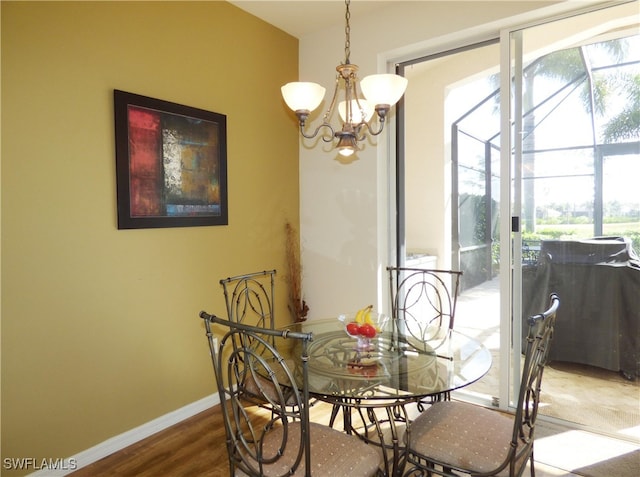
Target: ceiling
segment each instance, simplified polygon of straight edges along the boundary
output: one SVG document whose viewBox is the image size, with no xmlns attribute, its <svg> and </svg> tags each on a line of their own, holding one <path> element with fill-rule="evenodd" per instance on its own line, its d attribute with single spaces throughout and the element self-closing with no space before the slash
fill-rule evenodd
<svg viewBox="0 0 640 477">
<path fill-rule="evenodd" d="M 230 0 L 229 2 L 251 14 L 260 18 L 295 37 L 300 38 L 310 33 L 332 27 L 344 25 L 345 21 L 345 5 L 343 0 L 248 0 Z M 397 2 L 381 0 L 352 0 L 350 10 L 352 16 L 359 15 L 392 5 Z"/>
</svg>

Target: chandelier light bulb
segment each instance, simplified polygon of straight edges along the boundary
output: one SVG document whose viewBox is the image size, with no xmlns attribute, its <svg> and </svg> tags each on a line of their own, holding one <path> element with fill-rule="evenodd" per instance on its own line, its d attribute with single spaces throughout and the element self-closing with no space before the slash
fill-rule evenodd
<svg viewBox="0 0 640 477">
<path fill-rule="evenodd" d="M 339 154 L 344 157 L 348 157 L 354 154 L 357 149 L 357 145 L 355 137 L 352 134 L 338 133 L 339 141 L 337 147 Z"/>
<path fill-rule="evenodd" d="M 338 149 L 339 154 L 344 157 L 348 157 L 354 154 L 355 150 L 353 147 L 344 147 Z"/>
</svg>

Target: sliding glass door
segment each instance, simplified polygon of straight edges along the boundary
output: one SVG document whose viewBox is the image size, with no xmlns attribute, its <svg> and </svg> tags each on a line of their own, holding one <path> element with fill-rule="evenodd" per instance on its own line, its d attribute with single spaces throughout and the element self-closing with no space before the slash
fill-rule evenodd
<svg viewBox="0 0 640 477">
<path fill-rule="evenodd" d="M 634 315 L 633 297 L 640 297 L 640 283 L 627 265 L 616 262 L 606 270 L 606 286 L 598 285 L 604 266 L 581 263 L 579 268 L 547 261 L 575 255 L 571 248 L 595 247 L 612 260 L 634 261 L 633 253 L 640 251 L 640 199 L 637 182 L 640 172 L 640 82 L 637 4 L 623 4 L 502 33 L 499 38 L 401 63 L 398 71 L 410 80 L 399 116 L 399 152 L 397 168 L 398 262 L 403 265 L 463 270 L 463 278 L 454 327 L 482 341 L 493 353 L 493 368 L 487 376 L 457 396 L 506 409 L 513 404 L 519 380 L 524 318 L 545 308 L 550 290 L 560 285 L 574 292 L 561 295 L 563 310 L 580 309 L 582 316 L 599 309 L 591 325 L 579 327 L 568 317 L 559 325 L 552 366 L 546 376 L 543 415 L 617 434 L 625 427 L 601 403 L 614 402 L 625 423 L 640 426 L 636 386 L 623 386 L 637 374 L 640 317 Z M 575 401 L 577 396 L 594 396 L 591 386 L 621 398 L 624 402 L 602 395 L 589 402 Z M 617 313 L 617 318 L 606 321 L 603 317 Z M 608 341 L 589 341 L 605 335 Z M 596 352 L 596 346 L 610 351 Z"/>
<path fill-rule="evenodd" d="M 503 118 L 511 118 L 509 144 L 503 143 L 502 162 L 509 165 L 510 183 L 503 183 L 503 192 L 511 194 L 510 204 L 503 203 L 502 214 L 511 217 L 510 241 L 502 240 L 503 252 L 508 248 L 513 276 L 510 299 L 513 339 L 511 380 L 517 387 L 522 343 L 526 330 L 526 317 L 545 310 L 550 292 L 560 293 L 561 305 L 550 355 L 549 383 L 545 382 L 545 389 L 553 389 L 555 376 L 566 376 L 562 392 L 543 395 L 541 414 L 611 433 L 624 433 L 638 424 L 637 386 L 618 386 L 614 392 L 609 385 L 625 379 L 632 383 L 638 379 L 640 343 L 640 262 L 636 254 L 640 249 L 640 195 L 632 178 L 640 173 L 640 37 L 638 33 L 637 3 L 619 5 L 505 33 L 502 44 L 509 47 L 509 68 L 502 67 L 503 84 L 509 84 L 509 101 L 503 101 Z M 588 399 L 577 401 L 578 396 L 587 395 L 576 376 L 601 376 L 600 384 L 588 391 Z M 503 333 L 511 324 L 503 320 Z"/>
<path fill-rule="evenodd" d="M 399 216 L 401 220 L 399 231 L 400 257 L 406 266 L 459 270 L 463 271 L 455 321 L 455 328 L 483 342 L 492 352 L 494 364 L 489 374 L 479 382 L 465 389 L 465 395 L 484 402 L 497 402 L 500 363 L 500 289 L 499 260 L 500 148 L 499 80 L 500 47 L 497 38 L 459 49 L 417 59 L 401 65 L 401 73 L 409 79 L 410 86 L 405 94 L 403 116 L 404 155 L 398 168 Z"/>
</svg>

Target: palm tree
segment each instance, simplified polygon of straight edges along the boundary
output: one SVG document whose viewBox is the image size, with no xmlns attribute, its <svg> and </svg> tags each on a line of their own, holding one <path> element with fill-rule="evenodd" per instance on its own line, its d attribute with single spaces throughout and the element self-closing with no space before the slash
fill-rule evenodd
<svg viewBox="0 0 640 477">
<path fill-rule="evenodd" d="M 605 143 L 611 144 L 640 138 L 640 74 L 624 73 L 617 71 L 625 68 L 617 68 L 612 75 L 610 69 L 623 63 L 630 48 L 630 38 L 622 38 L 585 46 L 556 51 L 537 59 L 525 68 L 523 78 L 525 95 L 523 99 L 524 114 L 523 123 L 523 175 L 524 179 L 535 177 L 535 155 L 536 147 L 535 132 L 541 120 L 535 116 L 541 101 L 534 105 L 534 90 L 537 79 L 555 79 L 564 88 L 580 89 L 579 94 L 586 112 L 591 116 L 591 127 L 592 145 L 594 149 L 600 144 Z M 533 233 L 535 225 L 535 198 L 533 180 L 525 180 L 523 184 L 523 227 Z M 597 117 L 605 118 L 610 112 L 612 101 L 614 97 L 625 97 L 624 107 L 609 118 L 601 129 L 596 128 Z M 611 61 L 606 67 L 593 67 L 591 56 L 598 53 Z M 637 36 L 633 40 L 639 40 Z"/>
<path fill-rule="evenodd" d="M 628 139 L 636 139 L 640 138 L 640 73 L 633 75 L 626 75 L 621 82 L 622 87 L 627 91 L 626 98 L 626 105 L 620 113 L 608 121 L 604 129 L 603 134 L 604 142 L 608 143 L 621 142 Z"/>
</svg>

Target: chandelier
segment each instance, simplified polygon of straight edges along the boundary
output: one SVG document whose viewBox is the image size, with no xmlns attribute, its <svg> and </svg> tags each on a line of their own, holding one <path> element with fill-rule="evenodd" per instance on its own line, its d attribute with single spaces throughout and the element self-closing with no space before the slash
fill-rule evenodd
<svg viewBox="0 0 640 477">
<path fill-rule="evenodd" d="M 337 72 L 333 97 L 322 119 L 322 123 L 311 133 L 305 131 L 306 122 L 311 112 L 317 108 L 324 98 L 325 88 L 316 83 L 306 82 L 292 82 L 281 87 L 283 97 L 288 107 L 294 111 L 299 121 L 300 133 L 304 138 L 314 139 L 322 129 L 322 140 L 327 143 L 336 141 L 336 147 L 341 155 L 349 156 L 358 150 L 358 142 L 364 140 L 367 132 L 373 136 L 379 135 L 384 128 L 386 117 L 390 109 L 403 95 L 407 85 L 407 79 L 396 74 L 378 74 L 367 76 L 360 81 L 361 94 L 359 94 L 357 73 L 358 66 L 350 62 L 350 0 L 345 0 L 346 11 L 345 16 L 345 61 L 336 67 Z M 342 122 L 341 130 L 337 130 L 329 123 L 336 105 L 340 92 L 342 92 L 344 99 L 337 104 L 337 108 Z M 376 127 L 369 123 L 375 110 L 378 119 Z"/>
</svg>

